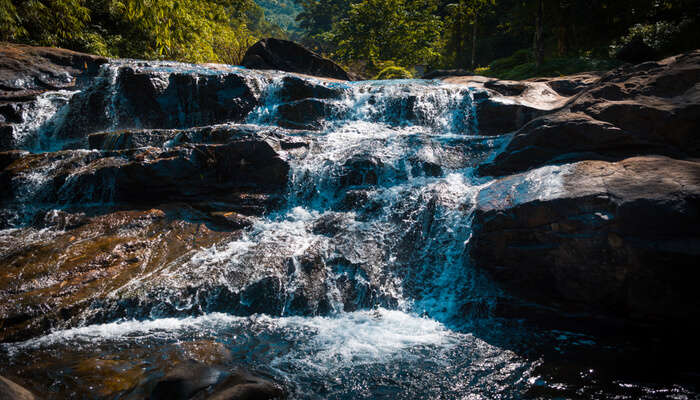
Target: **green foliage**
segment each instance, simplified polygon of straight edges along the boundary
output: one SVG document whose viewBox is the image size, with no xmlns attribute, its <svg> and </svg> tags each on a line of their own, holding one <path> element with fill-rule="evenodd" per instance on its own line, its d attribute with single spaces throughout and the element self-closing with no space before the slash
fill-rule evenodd
<svg viewBox="0 0 700 400">
<path fill-rule="evenodd" d="M 487 67 L 477 69 L 476 74 L 508 80 L 521 80 L 536 77 L 554 77 L 584 72 L 609 70 L 618 66 L 619 62 L 612 60 L 602 60 L 583 57 L 559 57 L 545 60 L 538 70 L 531 56 L 530 50 L 521 50 L 516 52 L 513 56 L 495 60 Z"/>
<path fill-rule="evenodd" d="M 412 73 L 408 70 L 404 68 L 397 66 L 390 66 L 381 70 L 374 78 L 376 80 L 402 79 L 409 79 L 413 78 Z"/>
<path fill-rule="evenodd" d="M 282 32 L 266 21 L 262 9 L 252 0 L 51 0 L 47 1 L 25 0 L 0 0 L 0 39 L 31 44 L 64 47 L 106 56 L 154 59 L 170 59 L 193 62 L 219 62 L 239 64 L 246 49 L 260 36 Z"/>
<path fill-rule="evenodd" d="M 367 60 L 369 72 L 377 72 L 380 61 L 391 60 L 400 66 L 411 67 L 416 64 L 429 62 L 438 57 L 435 45 L 440 37 L 441 21 L 433 14 L 436 10 L 436 2 L 429 0 L 364 0 L 359 3 L 351 5 L 347 16 L 333 25 L 331 37 L 337 47 L 333 54 L 342 61 L 357 59 Z"/>
<path fill-rule="evenodd" d="M 257 4 L 264 10 L 266 19 L 271 23 L 283 29 L 288 33 L 293 34 L 299 32 L 299 25 L 296 18 L 302 9 L 294 0 L 256 0 Z"/>
<path fill-rule="evenodd" d="M 362 65 L 365 72 L 373 76 L 389 61 L 409 69 L 418 64 L 427 64 L 429 68 L 470 68 L 493 64 L 489 69 L 501 73 L 518 69 L 517 76 L 530 76 L 538 74 L 529 72 L 529 50 L 513 54 L 520 49 L 532 49 L 535 30 L 536 1 L 512 0 L 297 0 L 302 10 L 297 18 L 306 43 L 346 65 Z M 700 7 L 697 0 L 597 0 L 593 2 L 581 0 L 543 0 L 543 43 L 545 59 L 550 59 L 542 67 L 539 74 L 557 74 L 557 72 L 604 68 L 611 44 L 618 46 L 635 35 L 641 35 L 647 43 L 664 54 L 674 54 L 696 48 L 700 30 Z"/>
<path fill-rule="evenodd" d="M 660 21 L 650 24 L 636 24 L 631 27 L 626 35 L 612 43 L 610 47 L 610 53 L 613 56 L 625 45 L 637 38 L 641 38 L 644 43 L 662 54 L 669 54 L 674 52 L 677 48 L 682 47 L 682 42 L 685 36 L 691 33 L 685 32 L 692 24 L 691 20 L 685 19 L 678 23 L 674 23 L 667 21 Z"/>
<path fill-rule="evenodd" d="M 79 37 L 90 19 L 89 11 L 84 5 L 84 0 L 52 0 L 46 1 L 28 0 L 22 1 L 0 0 L 0 39 L 7 41 L 23 41 L 38 45 L 51 45 L 55 43 L 73 40 Z"/>
</svg>

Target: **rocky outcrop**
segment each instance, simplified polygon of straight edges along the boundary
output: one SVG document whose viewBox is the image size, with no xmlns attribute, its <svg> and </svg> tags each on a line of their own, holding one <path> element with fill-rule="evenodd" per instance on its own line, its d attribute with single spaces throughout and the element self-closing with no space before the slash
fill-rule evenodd
<svg viewBox="0 0 700 400">
<path fill-rule="evenodd" d="M 98 75 L 99 66 L 108 62 L 107 58 L 57 48 L 37 47 L 15 44 L 3 43 L 0 47 L 0 110 L 7 110 L 1 101 L 20 101 L 27 100 L 46 90 L 69 89 L 82 86 L 89 78 Z M 8 117 L 4 112 L 0 112 L 3 116 Z"/>
<path fill-rule="evenodd" d="M 554 82 L 564 82 L 563 78 L 556 80 L 547 79 L 527 81 L 509 81 L 479 76 L 452 76 L 441 79 L 446 83 L 474 88 L 475 116 L 478 123 L 478 131 L 479 135 L 493 136 L 515 132 L 534 119 L 551 113 L 562 107 L 571 99 L 567 91 L 560 88 L 567 85 L 561 83 L 549 85 Z M 584 86 L 595 80 L 591 75 L 571 77 L 578 82 L 580 86 Z M 569 86 L 576 87 L 572 82 Z"/>
<path fill-rule="evenodd" d="M 71 97 L 68 111 L 54 136 L 60 140 L 81 140 L 91 132 L 130 128 L 185 128 L 240 121 L 258 104 L 250 82 L 237 72 L 200 68 L 194 71 L 179 71 L 171 72 L 164 69 L 128 65 L 115 67 L 88 89 Z"/>
<path fill-rule="evenodd" d="M 27 112 L 39 107 L 36 103 L 38 96 L 48 91 L 63 90 L 74 90 L 87 87 L 100 71 L 100 66 L 108 62 L 106 58 L 56 48 L 36 47 L 16 44 L 2 43 L 0 47 L 0 150 L 16 148 L 17 144 L 14 135 L 14 125 L 33 121 L 25 121 Z"/>
<path fill-rule="evenodd" d="M 351 76 L 339 66 L 332 61 L 318 55 L 298 44 L 290 41 L 271 38 L 261 40 L 248 49 L 243 59 L 242 64 L 246 67 L 252 69 L 268 69 L 299 73 L 315 76 L 344 80 L 354 80 Z"/>
<path fill-rule="evenodd" d="M 572 164 L 544 167 L 498 180 L 482 190 L 477 198 L 473 240 L 470 247 L 471 255 L 478 266 L 489 271 L 494 278 L 515 292 L 541 303 L 647 321 L 691 318 L 698 315 L 700 303 L 696 294 L 695 283 L 700 277 L 696 262 L 700 254 L 700 237 L 696 229 L 700 216 L 700 163 L 657 156 L 629 158 L 619 162 L 585 161 Z"/>
<path fill-rule="evenodd" d="M 623 67 L 605 74 L 598 82 L 579 93 L 558 110 L 533 120 L 518 130 L 504 151 L 490 163 L 482 166 L 478 171 L 483 175 L 507 175 L 543 165 L 590 159 L 615 160 L 642 154 L 660 154 L 680 158 L 700 156 L 700 138 L 697 134 L 697 129 L 700 124 L 700 90 L 697 84 L 700 80 L 700 50 L 661 61 Z"/>
<path fill-rule="evenodd" d="M 182 201 L 192 203 L 222 202 L 236 209 L 246 210 L 252 207 L 259 207 L 265 203 L 245 200 L 251 197 L 267 197 L 284 189 L 287 181 L 288 166 L 266 141 L 245 138 L 225 144 L 187 144 L 170 149 L 148 147 L 137 150 L 123 150 L 107 152 L 87 152 L 80 150 L 28 155 L 9 164 L 0 174 L 0 180 L 7 189 L 0 197 L 3 205 L 27 201 L 64 205 L 104 203 L 112 203 L 140 207 L 168 202 Z M 26 177 L 30 172 L 37 169 L 46 171 L 42 179 L 43 189 L 36 191 L 31 198 L 22 197 L 28 183 Z"/>
</svg>

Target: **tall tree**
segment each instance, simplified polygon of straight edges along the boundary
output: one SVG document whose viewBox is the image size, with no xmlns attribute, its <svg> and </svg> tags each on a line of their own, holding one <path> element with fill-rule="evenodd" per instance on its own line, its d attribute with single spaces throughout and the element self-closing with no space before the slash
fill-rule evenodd
<svg viewBox="0 0 700 400">
<path fill-rule="evenodd" d="M 533 43 L 533 52 L 535 60 L 535 65 L 538 70 L 541 67 L 544 57 L 544 0 L 536 0 L 536 7 L 535 30 L 534 38 Z"/>
</svg>

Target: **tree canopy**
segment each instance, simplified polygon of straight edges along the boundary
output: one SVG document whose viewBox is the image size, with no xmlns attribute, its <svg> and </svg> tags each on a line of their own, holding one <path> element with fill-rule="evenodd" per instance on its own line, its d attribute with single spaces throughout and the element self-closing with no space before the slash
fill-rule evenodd
<svg viewBox="0 0 700 400">
<path fill-rule="evenodd" d="M 284 32 L 266 21 L 262 9 L 252 0 L 51 0 L 47 1 L 25 0 L 0 0 L 0 40 L 51 46 L 58 46 L 107 56 L 158 59 L 171 59 L 194 62 L 210 62 L 239 63 L 244 52 L 258 37 L 272 35 L 283 36 Z"/>
<path fill-rule="evenodd" d="M 174 0 L 0 0 L 0 40 L 61 47 L 109 56 L 239 64 L 247 47 L 260 37 L 293 38 L 365 76 L 374 76 L 388 67 L 399 67 L 414 74 L 418 69 L 453 68 L 473 69 L 480 73 L 515 78 L 546 74 L 570 73 L 585 69 L 605 68 L 615 64 L 614 55 L 627 43 L 641 40 L 661 56 L 697 48 L 700 35 L 700 3 L 696 0 L 256 0 Z"/>
</svg>

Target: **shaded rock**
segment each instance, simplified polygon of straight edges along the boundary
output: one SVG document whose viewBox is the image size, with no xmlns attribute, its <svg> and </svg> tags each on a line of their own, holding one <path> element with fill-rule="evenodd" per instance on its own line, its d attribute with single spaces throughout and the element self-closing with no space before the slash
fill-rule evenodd
<svg viewBox="0 0 700 400">
<path fill-rule="evenodd" d="M 513 81 L 494 80 L 490 80 L 484 83 L 484 87 L 495 91 L 502 95 L 507 96 L 518 96 L 524 93 L 527 88 L 526 84 L 521 82 Z"/>
<path fill-rule="evenodd" d="M 29 152 L 20 150 L 11 150 L 9 151 L 0 152 L 0 171 L 1 171 L 11 164 L 25 156 L 29 154 Z"/>
<path fill-rule="evenodd" d="M 10 150 L 15 148 L 15 142 L 13 133 L 13 129 L 12 124 L 0 123 L 0 151 Z"/>
<path fill-rule="evenodd" d="M 158 381 L 151 394 L 149 399 L 156 400 L 185 400 L 189 399 L 198 392 L 214 386 L 226 376 L 227 372 L 221 369 L 196 362 L 184 362 L 179 364 Z"/>
<path fill-rule="evenodd" d="M 631 40 L 620 48 L 615 55 L 618 60 L 635 64 L 658 59 L 659 55 L 657 51 L 652 48 L 643 41 L 642 37 L 636 36 Z"/>
<path fill-rule="evenodd" d="M 322 124 L 326 117 L 334 113 L 338 109 L 332 104 L 322 100 L 312 99 L 303 99 L 294 102 L 282 104 L 278 106 L 277 110 L 278 118 L 276 122 L 280 126 L 293 129 L 316 130 L 322 128 Z"/>
<path fill-rule="evenodd" d="M 255 376 L 242 369 L 238 369 L 220 386 L 229 386 L 216 392 L 207 400 L 262 400 L 283 399 L 287 397 L 283 388 L 279 385 L 269 380 Z"/>
<path fill-rule="evenodd" d="M 530 121 L 546 112 L 526 105 L 515 103 L 501 101 L 497 98 L 486 97 L 482 100 L 478 101 L 476 106 L 476 110 L 479 126 L 479 134 L 484 135 L 497 135 L 516 131 Z"/>
<path fill-rule="evenodd" d="M 693 318 L 700 308 L 694 284 L 700 276 L 696 265 L 700 249 L 700 239 L 696 228 L 700 218 L 700 163 L 657 156 L 629 158 L 621 162 L 586 161 L 560 166 L 544 167 L 496 181 L 479 193 L 470 253 L 478 266 L 489 271 L 494 278 L 513 291 L 543 304 L 591 310 L 620 317 L 649 321 Z"/>
<path fill-rule="evenodd" d="M 579 74 L 553 78 L 537 78 L 530 80 L 534 82 L 544 82 L 557 93 L 563 96 L 573 96 L 590 87 L 600 80 L 602 73 L 592 72 L 590 73 Z"/>
<path fill-rule="evenodd" d="M 159 149 L 149 148 L 102 153 L 98 152 L 70 151 L 30 155 L 15 161 L 0 174 L 0 182 L 5 183 L 10 190 L 0 195 L 0 201 L 13 202 L 26 193 L 26 174 L 33 169 L 39 168 L 45 171 L 44 184 L 34 194 L 34 201 L 64 204 L 113 202 L 137 205 L 157 204 L 162 202 L 185 201 L 193 202 L 214 201 L 228 202 L 236 209 L 243 211 L 250 206 L 257 207 L 261 206 L 260 197 L 248 195 L 267 195 L 280 192 L 287 182 L 288 164 L 282 160 L 270 145 L 261 140 L 243 139 L 220 145 L 190 144 L 170 149 Z"/>
<path fill-rule="evenodd" d="M 377 185 L 383 173 L 385 166 L 381 159 L 375 157 L 358 155 L 352 157 L 345 162 L 343 166 L 343 172 L 341 173 L 340 180 L 341 186 Z"/>
<path fill-rule="evenodd" d="M 331 78 L 343 80 L 352 80 L 353 78 L 339 66 L 330 60 L 323 58 L 302 46 L 296 43 L 285 40 L 270 38 L 261 40 L 248 49 L 243 59 L 242 64 L 246 67 L 252 69 L 269 69 L 306 74 L 314 76 Z"/>
<path fill-rule="evenodd" d="M 700 120 L 700 50 L 658 62 L 623 67 L 606 74 L 595 84 L 582 92 L 559 111 L 536 119 L 521 128 L 504 150 L 491 163 L 483 165 L 478 172 L 483 175 L 504 175 L 548 164 L 589 159 L 617 160 L 641 154 L 659 154 L 677 157 L 700 157 L 700 136 L 696 134 Z"/>
<path fill-rule="evenodd" d="M 43 91 L 70 88 L 82 85 L 88 79 L 97 75 L 101 65 L 109 61 L 105 58 L 58 48 L 37 47 L 24 45 L 4 43 L 0 46 L 0 101 L 28 101 Z"/>
<path fill-rule="evenodd" d="M 8 379 L 0 375 L 0 400 L 33 400 L 37 398 L 29 391 L 23 387 Z"/>
<path fill-rule="evenodd" d="M 87 90 L 77 94 L 71 98 L 69 110 L 62 125 L 55 134 L 56 138 L 67 139 L 82 138 L 93 132 L 123 128 L 158 128 L 163 129 L 182 128 L 240 121 L 258 104 L 248 81 L 241 74 L 234 71 L 220 71 L 201 67 L 193 71 L 172 70 L 153 68 L 141 68 L 131 65 L 117 67 L 109 72 L 115 76 L 106 75 Z M 115 94 L 111 94 L 112 82 L 116 81 Z M 115 112 L 104 112 L 111 109 Z"/>
<path fill-rule="evenodd" d="M 282 102 L 288 102 L 311 98 L 318 99 L 332 99 L 340 97 L 345 90 L 337 84 L 331 84 L 322 82 L 318 82 L 293 76 L 285 76 L 282 80 L 282 86 L 278 94 L 279 98 Z"/>
</svg>

